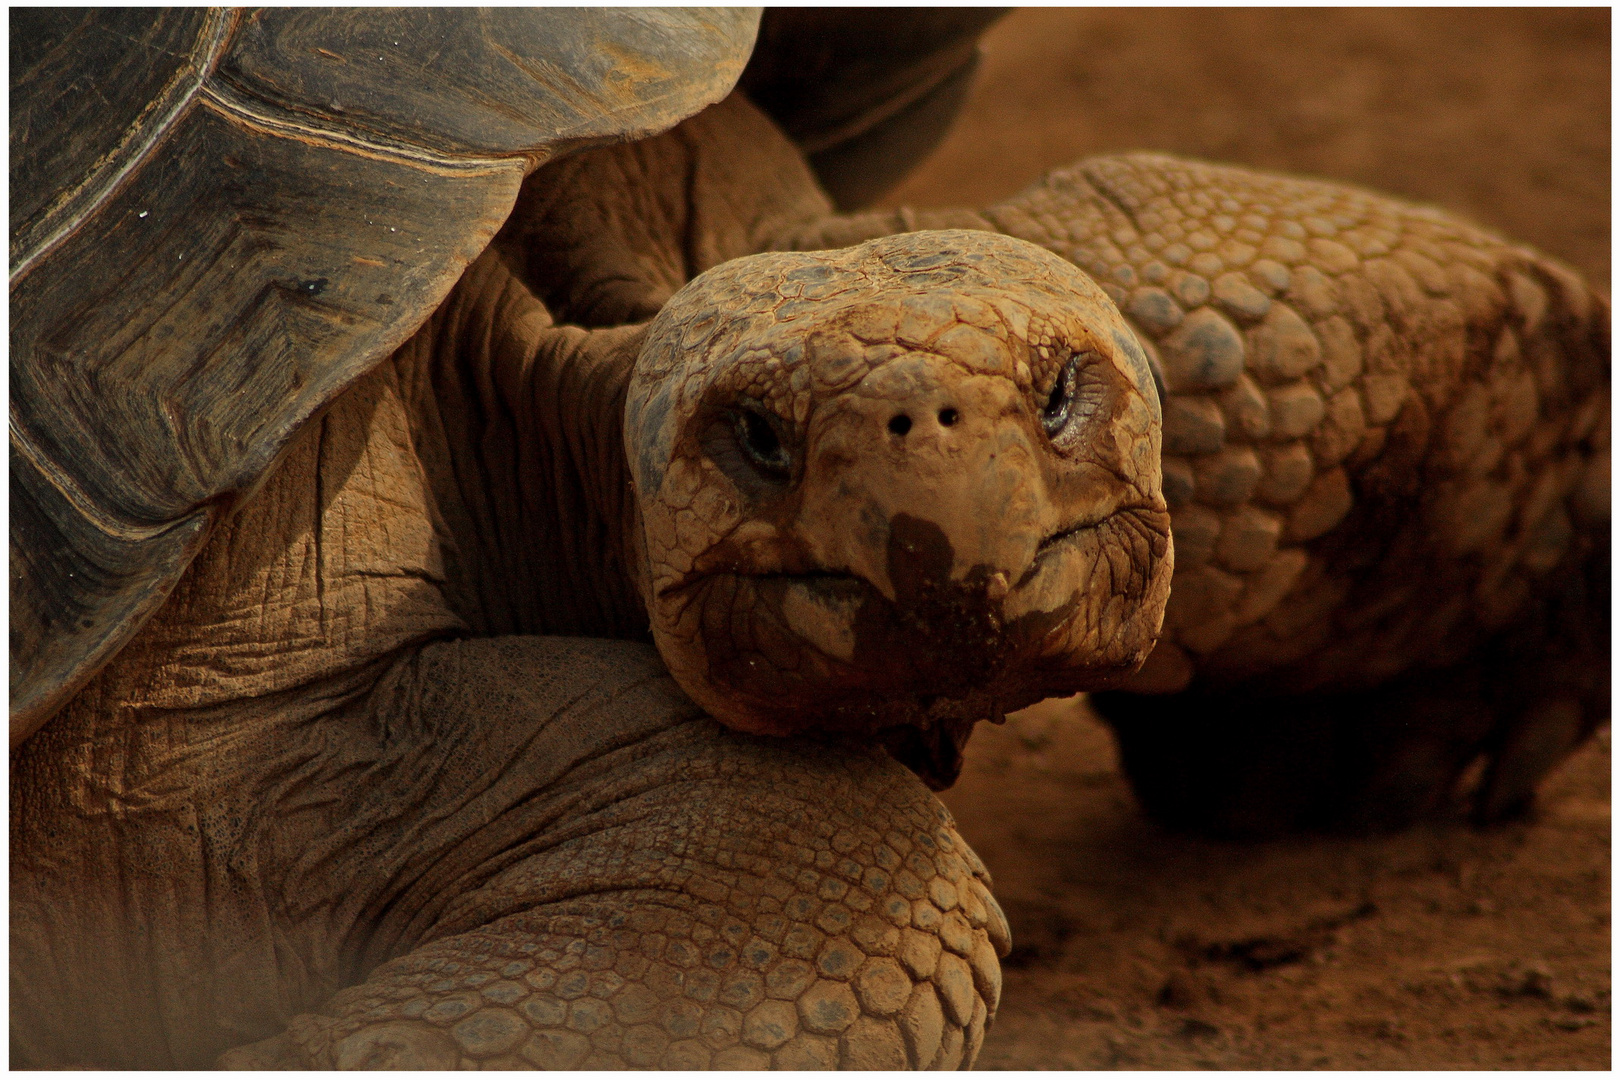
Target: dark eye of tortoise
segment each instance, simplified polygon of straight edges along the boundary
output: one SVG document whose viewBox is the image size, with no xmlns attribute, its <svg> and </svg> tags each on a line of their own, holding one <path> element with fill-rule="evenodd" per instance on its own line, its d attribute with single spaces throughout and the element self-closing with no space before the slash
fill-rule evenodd
<svg viewBox="0 0 1620 1080">
<path fill-rule="evenodd" d="M 771 419 L 758 408 L 745 407 L 736 411 L 734 420 L 736 441 L 749 461 L 762 473 L 773 478 L 785 478 L 791 473 L 791 457 Z"/>
<path fill-rule="evenodd" d="M 1076 353 L 1070 357 L 1060 370 L 1041 414 L 1042 426 L 1049 438 L 1057 438 L 1069 424 L 1074 413 L 1072 408 L 1077 372 L 1085 353 Z"/>
</svg>

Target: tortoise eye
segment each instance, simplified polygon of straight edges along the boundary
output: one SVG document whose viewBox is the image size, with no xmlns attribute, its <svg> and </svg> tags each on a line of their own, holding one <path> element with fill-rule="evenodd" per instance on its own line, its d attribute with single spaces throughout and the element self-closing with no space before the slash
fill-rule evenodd
<svg viewBox="0 0 1620 1080">
<path fill-rule="evenodd" d="M 1069 424 L 1074 414 L 1073 401 L 1077 373 L 1083 354 L 1076 354 L 1070 357 L 1058 374 L 1041 415 L 1042 426 L 1049 438 L 1056 439 Z"/>
<path fill-rule="evenodd" d="M 774 423 L 762 412 L 753 408 L 742 408 L 735 413 L 735 435 L 737 443 L 751 463 L 764 474 L 776 478 L 786 478 L 791 472 L 791 456 L 782 441 Z"/>
</svg>

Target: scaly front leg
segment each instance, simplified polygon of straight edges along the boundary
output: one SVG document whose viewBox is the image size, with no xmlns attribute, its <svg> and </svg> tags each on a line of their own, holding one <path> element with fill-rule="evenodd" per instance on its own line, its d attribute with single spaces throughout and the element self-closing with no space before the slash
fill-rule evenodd
<svg viewBox="0 0 1620 1080">
<path fill-rule="evenodd" d="M 555 742 L 575 764 L 541 791 L 499 809 L 445 861 L 455 873 L 430 866 L 396 901 L 417 913 L 380 935 L 410 939 L 411 947 L 268 1040 L 225 1053 L 220 1066 L 274 1068 L 949 1068 L 970 1066 L 1000 993 L 996 954 L 1009 948 L 1005 921 L 986 887 L 989 878 L 940 805 L 911 775 L 879 752 L 844 742 L 819 743 L 738 736 L 695 714 L 643 646 L 516 638 L 431 646 L 378 705 L 380 724 L 402 722 L 471 739 L 488 723 L 534 731 L 526 758 Z M 611 651 L 624 689 L 580 686 L 566 696 L 596 703 L 595 711 L 528 715 L 539 698 L 528 686 L 569 682 L 588 649 Z"/>
</svg>

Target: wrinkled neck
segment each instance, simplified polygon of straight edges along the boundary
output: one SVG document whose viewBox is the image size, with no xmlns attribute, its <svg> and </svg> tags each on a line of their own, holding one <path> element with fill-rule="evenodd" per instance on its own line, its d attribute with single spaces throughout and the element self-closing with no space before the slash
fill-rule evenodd
<svg viewBox="0 0 1620 1080">
<path fill-rule="evenodd" d="M 543 632 L 613 637 L 647 637 L 648 622 L 634 572 L 640 561 L 634 539 L 638 519 L 634 491 L 623 448 L 623 422 L 626 388 L 645 332 L 641 326 L 588 332 L 567 326 L 554 331 L 521 372 L 511 371 L 508 395 L 515 403 L 514 412 L 528 421 L 520 432 L 523 459 L 518 510 L 532 519 L 537 508 L 548 526 L 534 531 L 552 539 L 541 548 L 528 543 L 526 579 L 541 607 L 519 627 L 544 626 Z"/>
<path fill-rule="evenodd" d="M 554 634 L 645 639 L 649 625 L 634 577 L 636 511 L 622 444 L 624 396 L 645 330 L 638 325 L 593 331 L 555 325 L 537 300 L 493 255 L 486 255 L 468 273 L 429 327 L 413 341 L 418 355 L 407 358 L 417 372 L 418 448 L 434 497 L 446 573 L 445 596 L 477 634 Z"/>
</svg>

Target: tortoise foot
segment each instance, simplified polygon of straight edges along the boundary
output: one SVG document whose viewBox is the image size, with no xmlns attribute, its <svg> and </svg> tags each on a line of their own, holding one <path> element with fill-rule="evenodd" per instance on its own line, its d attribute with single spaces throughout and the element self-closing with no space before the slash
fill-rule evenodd
<svg viewBox="0 0 1620 1080">
<path fill-rule="evenodd" d="M 1467 800 L 1475 823 L 1487 826 L 1525 813 L 1542 778 L 1591 735 L 1602 716 L 1582 694 L 1555 693 L 1524 703 L 1505 702 L 1481 664 L 1466 669 L 1419 673 L 1365 693 L 1287 697 L 1189 693 L 1160 697 L 1116 693 L 1093 695 L 1092 703 L 1116 733 L 1123 766 L 1146 813 L 1169 827 L 1223 837 L 1258 838 L 1302 831 L 1369 833 L 1398 829 Z M 1482 759 L 1485 767 L 1478 785 L 1461 790 L 1471 766 Z"/>
</svg>

